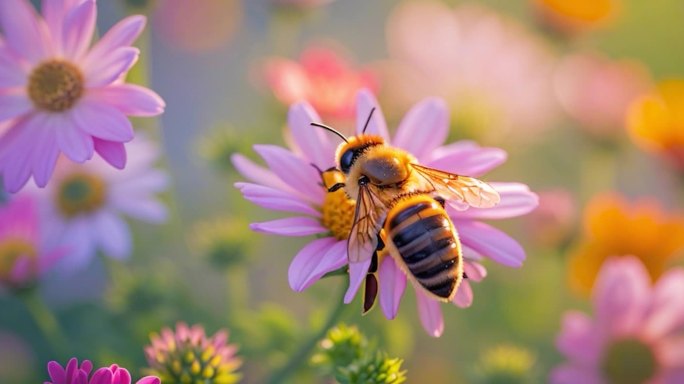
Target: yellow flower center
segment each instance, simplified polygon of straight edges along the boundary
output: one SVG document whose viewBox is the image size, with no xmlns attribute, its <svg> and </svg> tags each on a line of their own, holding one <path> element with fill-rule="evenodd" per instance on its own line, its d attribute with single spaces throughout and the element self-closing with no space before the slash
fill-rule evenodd
<svg viewBox="0 0 684 384">
<path fill-rule="evenodd" d="M 88 173 L 81 172 L 77 172 L 70 175 L 63 180 L 59 186 L 57 196 L 57 205 L 62 213 L 68 217 L 73 217 L 79 214 L 92 212 L 102 207 L 106 200 L 106 185 L 103 180 L 96 176 Z"/>
<path fill-rule="evenodd" d="M 601 369 L 607 382 L 611 384 L 637 384 L 644 383 L 655 375 L 657 368 L 657 363 L 652 348 L 641 341 L 634 339 L 624 339 L 615 342 L 608 346 L 601 363 Z"/>
<path fill-rule="evenodd" d="M 50 60 L 38 65 L 32 72 L 29 77 L 28 86 L 28 93 L 30 98 L 36 107 L 52 112 L 60 112 L 71 108 L 80 98 L 83 94 L 85 85 L 84 78 L 80 70 L 74 65 L 66 61 L 60 60 Z"/>
<path fill-rule="evenodd" d="M 37 253 L 33 244 L 23 239 L 17 238 L 9 238 L 0 243 L 0 281 L 4 281 L 8 279 L 19 257 L 24 256 L 30 257 L 34 264 Z"/>
<path fill-rule="evenodd" d="M 339 240 L 343 240 L 348 238 L 352 226 L 355 208 L 355 201 L 351 200 L 341 188 L 334 192 L 328 192 L 325 197 L 322 207 L 322 224 L 330 230 L 333 237 Z M 335 170 L 323 173 L 323 179 L 326 189 L 339 182 L 344 182 L 344 175 L 340 172 Z"/>
<path fill-rule="evenodd" d="M 606 18 L 614 12 L 617 6 L 615 0 L 538 0 L 543 4 L 560 15 L 582 22 L 595 22 Z"/>
</svg>

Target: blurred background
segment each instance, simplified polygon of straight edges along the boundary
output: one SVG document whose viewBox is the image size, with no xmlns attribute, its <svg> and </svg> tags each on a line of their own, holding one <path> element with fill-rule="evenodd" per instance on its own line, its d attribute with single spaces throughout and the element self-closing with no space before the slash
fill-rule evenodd
<svg viewBox="0 0 684 384">
<path fill-rule="evenodd" d="M 56 351 L 20 298 L 7 292 L 0 297 L 0 383 L 26 383 L 46 380 L 45 362 L 74 356 L 91 359 L 100 365 L 116 362 L 139 375 L 146 362 L 143 349 L 152 333 L 181 321 L 203 325 L 209 335 L 224 327 L 230 332 L 229 340 L 240 347 L 242 383 L 261 383 L 278 368 L 322 325 L 333 303 L 328 299 L 347 287 L 345 276 L 327 277 L 302 293 L 291 291 L 287 278 L 288 263 L 308 239 L 270 236 L 249 231 L 248 223 L 282 217 L 245 201 L 233 184 L 244 179 L 233 167 L 229 157 L 236 152 L 258 161 L 252 144 L 283 145 L 288 104 L 307 98 L 327 123 L 348 132 L 353 128 L 353 100 L 357 87 L 368 87 L 377 95 L 391 131 L 414 102 L 431 95 L 443 97 L 452 111 L 449 141 L 469 139 L 507 151 L 509 160 L 483 179 L 527 183 L 540 197 L 540 207 L 529 215 L 493 224 L 520 242 L 528 255 L 522 268 L 516 269 L 485 261 L 489 276 L 473 288 L 475 297 L 471 308 L 442 305 L 446 328 L 441 338 L 431 338 L 421 328 L 413 294 L 405 295 L 397 318 L 388 321 L 377 308 L 362 317 L 359 297 L 344 310 L 343 322 L 358 326 L 376 348 L 402 359 L 408 382 L 453 383 L 484 383 L 498 369 L 520 376 L 520 382 L 545 382 L 551 369 L 563 360 L 554 343 L 567 309 L 590 311 L 589 283 L 581 261 L 586 253 L 639 253 L 625 244 L 589 247 L 591 214 L 607 207 L 620 206 L 628 217 L 638 211 L 643 220 L 599 224 L 639 236 L 639 229 L 670 220 L 680 226 L 684 192 L 684 3 L 678 0 L 641 1 L 637 0 L 574 1 L 554 0 L 411 1 L 143 0 L 98 1 L 98 30 L 104 31 L 128 14 L 141 13 L 150 17 L 144 35 L 136 42 L 143 52 L 128 81 L 149 85 L 168 103 L 162 118 L 133 121 L 138 131 L 161 143 L 161 164 L 172 180 L 162 199 L 171 211 L 167 222 L 158 226 L 132 221 L 133 256 L 122 262 L 99 255 L 84 271 L 70 276 L 48 275 L 39 285 L 40 293 L 66 335 L 69 347 Z M 643 109 L 648 97 L 665 99 L 675 109 L 671 124 Z M 288 382 L 331 382 L 306 360 Z M 666 267 L 681 264 L 682 246 L 674 246 L 663 255 Z M 635 248 L 650 248 L 646 238 Z"/>
</svg>

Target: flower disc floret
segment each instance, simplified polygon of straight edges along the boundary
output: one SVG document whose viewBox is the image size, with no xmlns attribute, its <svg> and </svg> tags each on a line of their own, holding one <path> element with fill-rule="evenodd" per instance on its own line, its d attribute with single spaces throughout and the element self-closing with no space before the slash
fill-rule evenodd
<svg viewBox="0 0 684 384">
<path fill-rule="evenodd" d="M 11 277 L 12 270 L 20 258 L 27 257 L 30 261 L 30 269 L 36 269 L 36 262 L 37 250 L 35 245 L 24 239 L 18 238 L 9 238 L 0 240 L 0 281 L 7 280 Z"/>
<path fill-rule="evenodd" d="M 84 172 L 75 172 L 63 180 L 59 186 L 57 196 L 57 205 L 62 213 L 68 217 L 73 217 L 83 213 L 89 213 L 97 210 L 105 204 L 106 200 L 107 185 L 102 179 L 95 175 Z"/>
<path fill-rule="evenodd" d="M 84 78 L 82 73 L 79 68 L 67 61 L 56 59 L 39 64 L 32 72 L 29 77 L 28 84 L 28 93 L 31 100 L 36 107 L 51 112 L 61 112 L 71 108 L 82 97 L 84 90 Z"/>
<path fill-rule="evenodd" d="M 321 209 L 322 215 L 321 223 L 330 230 L 333 237 L 339 240 L 344 240 L 348 238 L 353 222 L 355 207 L 355 202 L 349 199 L 343 189 L 327 194 L 324 199 L 323 205 Z"/>
<path fill-rule="evenodd" d="M 601 366 L 604 376 L 609 383 L 632 384 L 637 384 L 646 382 L 657 372 L 657 363 L 653 349 L 642 341 L 632 338 L 626 338 L 628 339 L 618 340 L 609 345 L 604 354 Z"/>
</svg>

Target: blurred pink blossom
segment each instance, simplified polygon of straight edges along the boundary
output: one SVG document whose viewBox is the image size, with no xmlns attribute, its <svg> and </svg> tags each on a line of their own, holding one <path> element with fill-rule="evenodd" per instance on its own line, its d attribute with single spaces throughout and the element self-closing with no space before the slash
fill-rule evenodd
<svg viewBox="0 0 684 384">
<path fill-rule="evenodd" d="M 97 369 L 91 376 L 90 374 L 93 367 L 92 363 L 88 360 L 83 360 L 79 367 L 77 358 L 71 358 L 65 368 L 55 361 L 50 361 L 47 367 L 50 378 L 50 381 L 46 381 L 45 384 L 131 384 L 131 376 L 127 369 L 120 367 L 115 364 Z M 160 384 L 161 382 L 159 378 L 152 376 L 147 376 L 137 381 L 136 384 Z"/>
<path fill-rule="evenodd" d="M 461 5 L 453 9 L 442 3 L 431 1 L 401 3 L 392 13 L 387 24 L 387 39 L 392 60 L 389 65 L 389 75 L 383 95 L 402 106 L 428 95 L 437 95 L 446 99 L 455 117 L 455 125 L 460 124 L 476 136 L 500 141 L 529 140 L 551 124 L 556 114 L 557 107 L 553 100 L 551 79 L 554 57 L 542 40 L 514 21 L 483 7 L 474 5 Z"/>
<path fill-rule="evenodd" d="M 564 189 L 551 189 L 538 192 L 539 198 L 539 206 L 529 215 L 525 218 L 526 231 L 539 244 L 550 246 L 554 246 L 562 244 L 570 236 L 577 219 L 577 204 L 572 194 L 568 191 Z"/>
<path fill-rule="evenodd" d="M 565 314 L 561 332 L 556 341 L 558 349 L 569 361 L 553 369 L 550 383 L 557 384 L 649 383 L 654 384 L 684 384 L 684 301 L 680 299 L 684 288 L 684 269 L 676 268 L 666 272 L 653 286 L 647 271 L 637 258 L 630 256 L 610 259 L 604 263 L 593 291 L 594 320 L 582 312 L 572 311 Z"/>
<path fill-rule="evenodd" d="M 308 8 L 313 8 L 330 3 L 335 0 L 271 0 L 276 5 L 285 7 L 285 6 L 301 8 L 303 9 Z"/>
<path fill-rule="evenodd" d="M 350 59 L 335 49 L 320 45 L 312 45 L 304 50 L 297 61 L 276 57 L 271 58 L 266 61 L 263 68 L 263 76 L 267 85 L 279 101 L 288 106 L 300 101 L 307 101 L 316 109 L 326 121 L 353 118 L 354 114 L 354 103 L 356 92 L 361 88 L 368 88 L 375 92 L 379 86 L 376 77 L 369 69 L 357 69 Z"/>
<path fill-rule="evenodd" d="M 625 60 L 617 62 L 595 54 L 574 54 L 563 59 L 556 69 L 554 83 L 556 94 L 562 106 L 569 115 L 579 123 L 581 128 L 594 135 L 601 138 L 623 134 L 628 108 L 637 97 L 651 89 L 651 84 L 647 69 L 638 62 Z"/>
</svg>

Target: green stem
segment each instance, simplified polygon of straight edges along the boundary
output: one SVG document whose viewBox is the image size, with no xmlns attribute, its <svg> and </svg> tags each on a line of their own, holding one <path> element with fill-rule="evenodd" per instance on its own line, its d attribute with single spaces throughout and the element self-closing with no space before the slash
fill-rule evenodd
<svg viewBox="0 0 684 384">
<path fill-rule="evenodd" d="M 32 289 L 20 295 L 20 296 L 39 329 L 40 329 L 51 346 L 57 357 L 63 358 L 67 358 L 69 341 L 65 336 L 59 323 L 53 312 L 48 308 L 36 289 Z"/>
<path fill-rule="evenodd" d="M 272 384 L 283 383 L 298 370 L 300 366 L 307 358 L 311 353 L 317 344 L 326 334 L 340 319 L 346 307 L 343 301 L 345 291 L 343 288 L 342 294 L 332 307 L 327 319 L 323 326 L 315 333 L 293 354 L 291 359 L 282 367 L 274 372 L 265 383 Z"/>
</svg>

